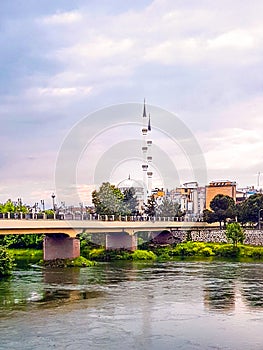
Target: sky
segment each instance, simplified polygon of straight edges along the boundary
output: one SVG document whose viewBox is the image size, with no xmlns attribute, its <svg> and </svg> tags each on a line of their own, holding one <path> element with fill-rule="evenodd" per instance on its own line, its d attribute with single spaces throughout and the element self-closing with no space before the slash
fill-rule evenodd
<svg viewBox="0 0 263 350">
<path fill-rule="evenodd" d="M 127 177 L 140 178 L 141 150 L 137 143 L 141 142 L 141 116 L 144 97 L 151 117 L 153 143 L 156 147 L 153 182 L 157 186 L 175 187 L 187 181 L 195 180 L 196 157 L 185 145 L 189 141 L 197 151 L 199 160 L 207 174 L 199 181 L 202 186 L 213 180 L 228 179 L 237 182 L 238 187 L 263 185 L 263 140 L 262 136 L 263 122 L 263 79 L 262 68 L 263 38 L 263 2 L 259 0 L 244 1 L 240 0 L 132 0 L 76 1 L 56 0 L 12 0 L 1 3 L 0 22 L 1 37 L 0 42 L 0 138 L 1 142 L 0 163 L 0 202 L 20 198 L 29 205 L 44 199 L 51 206 L 51 194 L 55 192 L 57 201 L 80 201 L 88 204 L 92 190 L 103 177 L 96 174 L 105 172 L 105 179 L 116 184 Z M 61 190 L 61 183 L 75 188 L 79 197 L 72 199 Z M 174 182 L 163 183 L 163 179 L 171 169 L 168 163 L 174 168 Z M 110 170 L 103 168 L 106 159 L 111 159 Z M 75 179 L 64 181 L 70 172 L 74 173 Z M 177 130 L 173 129 L 170 118 L 172 113 Z M 165 159 L 169 159 L 161 166 L 156 159 Z M 69 152 L 68 145 L 79 152 Z M 182 135 L 187 135 L 188 141 L 184 142 Z M 126 106 L 125 112 L 117 106 Z M 78 146 L 76 140 L 83 140 Z"/>
</svg>

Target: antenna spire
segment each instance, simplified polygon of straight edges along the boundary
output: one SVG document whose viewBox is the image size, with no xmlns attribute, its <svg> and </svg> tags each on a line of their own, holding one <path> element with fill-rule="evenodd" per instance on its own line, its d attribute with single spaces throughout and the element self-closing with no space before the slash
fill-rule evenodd
<svg viewBox="0 0 263 350">
<path fill-rule="evenodd" d="M 151 131 L 151 124 L 150 115 L 149 113 L 148 127 L 148 131 Z"/>
<path fill-rule="evenodd" d="M 146 107 L 145 100 L 144 98 L 144 102 L 143 113 L 143 117 L 147 118 L 145 117 L 147 117 L 146 111 Z"/>
</svg>

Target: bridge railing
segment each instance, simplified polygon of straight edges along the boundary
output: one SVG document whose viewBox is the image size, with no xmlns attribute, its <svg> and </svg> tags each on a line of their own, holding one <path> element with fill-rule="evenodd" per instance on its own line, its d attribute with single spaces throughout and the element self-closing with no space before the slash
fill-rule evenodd
<svg viewBox="0 0 263 350">
<path fill-rule="evenodd" d="M 104 215 L 84 213 L 57 213 L 49 215 L 45 213 L 12 213 L 8 212 L 6 213 L 0 213 L 0 219 L 17 220 L 71 220 L 108 221 L 133 221 L 131 222 L 139 221 L 166 222 L 176 221 L 177 222 L 200 222 L 203 220 L 198 217 L 190 217 L 186 216 L 176 217 L 171 216 L 169 217 L 156 216 L 152 217 L 144 215 L 129 216 L 125 215 Z"/>
</svg>

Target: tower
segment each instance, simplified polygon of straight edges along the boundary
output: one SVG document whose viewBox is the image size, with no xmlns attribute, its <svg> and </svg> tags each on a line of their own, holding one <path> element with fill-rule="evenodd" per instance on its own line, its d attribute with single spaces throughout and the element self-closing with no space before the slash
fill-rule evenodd
<svg viewBox="0 0 263 350">
<path fill-rule="evenodd" d="M 152 161 L 152 154 L 151 150 L 152 144 L 152 140 L 149 139 L 149 135 L 151 131 L 151 120 L 150 113 L 147 119 L 146 107 L 145 98 L 144 100 L 143 111 L 142 120 L 143 118 L 142 129 L 142 146 L 143 162 L 142 167 L 143 173 L 144 195 L 144 200 L 145 204 L 147 201 L 147 197 L 151 195 L 152 189 L 152 182 L 153 172 L 150 166 L 150 164 Z"/>
</svg>

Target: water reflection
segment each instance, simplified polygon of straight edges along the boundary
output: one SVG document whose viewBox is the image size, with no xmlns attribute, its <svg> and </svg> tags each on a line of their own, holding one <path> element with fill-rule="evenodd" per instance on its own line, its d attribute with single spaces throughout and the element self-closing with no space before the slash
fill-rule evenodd
<svg viewBox="0 0 263 350">
<path fill-rule="evenodd" d="M 204 303 L 205 307 L 211 310 L 218 311 L 224 310 L 227 311 L 233 311 L 241 307 L 252 310 L 256 308 L 258 309 L 263 308 L 263 265 L 260 263 L 256 264 L 248 263 L 250 264 L 240 263 L 225 263 L 221 262 L 207 267 L 207 268 L 204 274 Z"/>
<path fill-rule="evenodd" d="M 224 267 L 220 264 L 215 264 L 208 266 L 204 273 L 204 304 L 206 308 L 213 310 L 221 310 L 230 311 L 235 309 L 236 292 L 235 287 L 235 282 L 238 277 L 238 270 L 236 264 L 230 264 L 230 265 L 226 263 Z"/>
<path fill-rule="evenodd" d="M 103 263 L 89 268 L 79 269 L 30 268 L 23 270 L 17 270 L 11 278 L 0 281 L 0 322 L 1 349 L 30 349 L 34 348 L 45 349 L 100 349 L 105 348 L 112 350 L 121 347 L 132 349 L 218 349 L 262 349 L 261 333 L 263 317 L 262 307 L 263 265 L 228 262 L 199 262 L 185 261 L 158 263 L 137 263 L 133 262 Z"/>
<path fill-rule="evenodd" d="M 242 306 L 250 310 L 263 308 L 263 264 L 232 263 L 226 262 L 195 262 L 141 263 L 130 262 L 103 263 L 87 269 L 73 268 L 62 269 L 50 268 L 28 268 L 24 270 L 17 270 L 13 276 L 0 281 L 0 307 L 1 315 L 5 314 L 7 310 L 20 309 L 25 310 L 35 303 L 37 307 L 54 307 L 62 304 L 114 295 L 115 290 L 125 294 L 127 287 L 132 294 L 138 289 L 137 299 L 144 298 L 148 304 L 160 299 L 164 302 L 173 300 L 179 302 L 187 300 L 197 300 L 201 297 L 205 309 L 215 312 L 225 312 L 234 311 L 242 302 Z"/>
<path fill-rule="evenodd" d="M 241 279 L 240 290 L 243 300 L 247 307 L 252 308 L 263 308 L 263 268 L 262 264 L 249 264 L 251 265 L 244 266 L 241 270 Z"/>
</svg>

